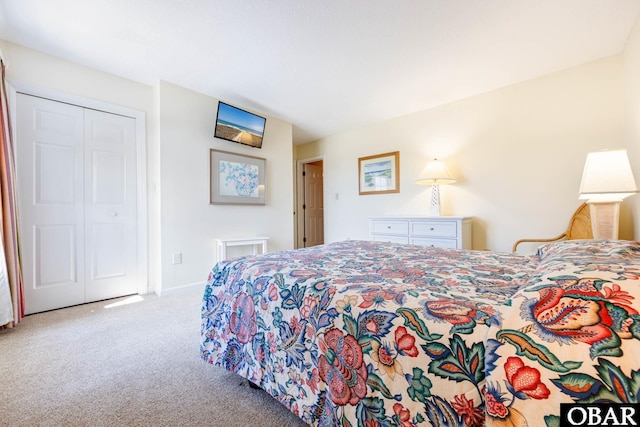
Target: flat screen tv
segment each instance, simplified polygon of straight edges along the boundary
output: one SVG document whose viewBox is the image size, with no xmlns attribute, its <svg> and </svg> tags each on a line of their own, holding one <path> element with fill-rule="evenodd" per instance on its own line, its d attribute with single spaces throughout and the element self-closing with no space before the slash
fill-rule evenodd
<svg viewBox="0 0 640 427">
<path fill-rule="evenodd" d="M 261 149 L 266 119 L 225 103 L 219 101 L 218 106 L 214 137 L 247 145 Z"/>
</svg>

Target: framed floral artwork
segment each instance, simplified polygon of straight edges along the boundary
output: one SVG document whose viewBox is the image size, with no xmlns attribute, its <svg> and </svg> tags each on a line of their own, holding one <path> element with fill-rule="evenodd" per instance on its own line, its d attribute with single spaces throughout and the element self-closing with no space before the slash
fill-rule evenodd
<svg viewBox="0 0 640 427">
<path fill-rule="evenodd" d="M 210 204 L 235 204 L 266 205 L 266 159 L 211 149 L 210 154 Z"/>
<path fill-rule="evenodd" d="M 393 193 L 399 193 L 400 189 L 399 176 L 399 151 L 358 158 L 359 192 L 360 195 Z"/>
</svg>

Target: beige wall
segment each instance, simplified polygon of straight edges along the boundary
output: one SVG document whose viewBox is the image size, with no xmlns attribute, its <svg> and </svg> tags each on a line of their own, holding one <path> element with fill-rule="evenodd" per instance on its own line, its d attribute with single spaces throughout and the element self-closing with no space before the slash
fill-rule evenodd
<svg viewBox="0 0 640 427">
<path fill-rule="evenodd" d="M 627 111 L 627 146 L 636 182 L 639 183 L 640 175 L 640 17 L 638 17 L 631 34 L 627 41 L 624 53 L 624 77 Z M 635 233 L 635 239 L 640 240 L 640 195 L 632 196 L 628 201 L 629 205 L 633 207 L 633 221 Z"/>
<path fill-rule="evenodd" d="M 261 235 L 270 237 L 268 244 L 270 251 L 289 249 L 293 247 L 292 209 L 293 202 L 292 124 L 267 116 L 263 148 L 259 149 L 213 138 L 217 103 L 216 99 L 161 81 L 159 87 L 160 158 L 161 220 L 162 240 L 161 258 L 163 290 L 203 281 L 216 261 L 214 239 L 219 238 Z M 209 149 L 228 151 L 240 154 L 266 158 L 267 206 L 220 205 L 209 205 Z M 183 264 L 172 265 L 173 252 L 183 252 Z"/>
<path fill-rule="evenodd" d="M 295 159 L 324 157 L 326 242 L 368 237 L 367 218 L 372 215 L 397 214 L 426 214 L 430 187 L 415 186 L 414 181 L 428 160 L 436 156 L 446 162 L 459 183 L 441 188 L 445 214 L 474 216 L 474 249 L 510 250 L 512 242 L 524 236 L 552 236 L 562 231 L 578 203 L 577 194 L 585 153 L 605 148 L 628 147 L 636 177 L 640 174 L 640 26 L 637 22 L 623 54 L 475 97 L 340 134 L 295 148 Z M 143 111 L 146 115 L 149 216 L 149 279 L 153 290 L 164 291 L 203 280 L 213 263 L 213 238 L 225 234 L 265 234 L 272 237 L 270 250 L 288 249 L 293 246 L 293 176 L 291 124 L 269 117 L 264 149 L 260 150 L 212 139 L 216 99 L 163 82 L 152 87 L 87 68 L 0 40 L 9 80 Z M 267 207 L 213 206 L 208 204 L 208 151 L 210 147 L 267 157 L 269 203 Z M 400 194 L 358 196 L 357 158 L 397 150 L 401 152 L 401 190 Z M 622 213 L 621 238 L 637 238 L 640 231 L 640 195 L 625 200 Z M 183 252 L 183 265 L 171 265 L 172 252 Z"/>
<path fill-rule="evenodd" d="M 585 157 L 588 152 L 624 146 L 623 56 L 619 55 L 439 107 L 332 136 L 297 148 L 297 159 L 324 156 L 325 180 L 325 241 L 368 238 L 368 216 L 400 214 L 426 214 L 430 187 L 415 185 L 415 180 L 427 162 L 436 157 L 444 161 L 458 180 L 457 184 L 441 187 L 445 215 L 474 216 L 473 248 L 510 251 L 514 240 L 525 237 L 552 237 L 564 231 L 571 215 L 580 203 L 577 197 Z M 358 157 L 400 150 L 401 190 L 399 194 L 358 196 Z M 622 215 L 621 238 L 633 236 L 626 202 Z"/>
<path fill-rule="evenodd" d="M 264 144 L 261 150 L 213 138 L 217 99 L 193 92 L 162 81 L 154 86 L 148 86 L 45 55 L 27 48 L 0 40 L 0 47 L 8 65 L 7 76 L 9 81 L 22 86 L 29 85 L 55 93 L 68 94 L 142 111 L 146 116 L 147 183 L 149 276 L 150 291 L 161 293 L 189 285 L 203 283 L 215 263 L 214 238 L 257 234 L 270 236 L 269 250 L 291 249 L 293 245 L 292 209 L 293 203 L 292 124 L 267 116 Z M 266 158 L 268 202 L 267 206 L 209 206 L 209 150 L 212 148 Z M 182 252 L 183 264 L 172 265 L 173 252 Z"/>
<path fill-rule="evenodd" d="M 0 39 L 0 47 L 3 53 L 7 67 L 7 80 L 18 82 L 81 97 L 89 98 L 116 105 L 144 111 L 148 116 L 152 109 L 152 87 L 53 57 Z"/>
</svg>

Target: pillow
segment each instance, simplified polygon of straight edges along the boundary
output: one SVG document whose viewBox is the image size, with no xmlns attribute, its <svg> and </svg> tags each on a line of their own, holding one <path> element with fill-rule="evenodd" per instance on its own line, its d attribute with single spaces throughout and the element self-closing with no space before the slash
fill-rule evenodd
<svg viewBox="0 0 640 427">
<path fill-rule="evenodd" d="M 640 263 L 640 242 L 621 240 L 566 240 L 545 245 L 539 248 L 537 252 L 541 264 L 547 264 L 560 260 L 564 262 L 569 260 L 580 264 L 584 262 L 592 263 L 597 262 L 620 262 L 624 260 L 633 261 Z"/>
<path fill-rule="evenodd" d="M 619 278 L 636 280 L 640 279 L 640 242 L 619 240 L 566 240 L 545 245 L 539 248 L 536 255 L 539 259 L 539 263 L 527 282 L 520 290 L 534 290 L 537 284 L 547 282 L 552 278 L 557 278 L 564 275 L 572 277 L 588 277 L 605 279 L 609 280 Z"/>
</svg>

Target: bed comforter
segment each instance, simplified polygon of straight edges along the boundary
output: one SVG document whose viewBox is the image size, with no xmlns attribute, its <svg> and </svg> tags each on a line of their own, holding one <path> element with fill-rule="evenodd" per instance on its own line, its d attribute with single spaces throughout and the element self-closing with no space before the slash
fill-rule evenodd
<svg viewBox="0 0 640 427">
<path fill-rule="evenodd" d="M 483 251 L 464 251 L 375 242 L 347 241 L 316 247 L 218 262 L 210 275 L 202 303 L 201 357 L 208 362 L 234 372 L 257 384 L 311 426 L 343 426 L 496 425 L 559 425 L 559 402 L 595 401 L 637 402 L 640 383 L 638 356 L 640 352 L 640 319 L 638 315 L 640 288 L 640 244 L 632 242 L 563 242 L 547 246 L 531 256 Z"/>
</svg>

